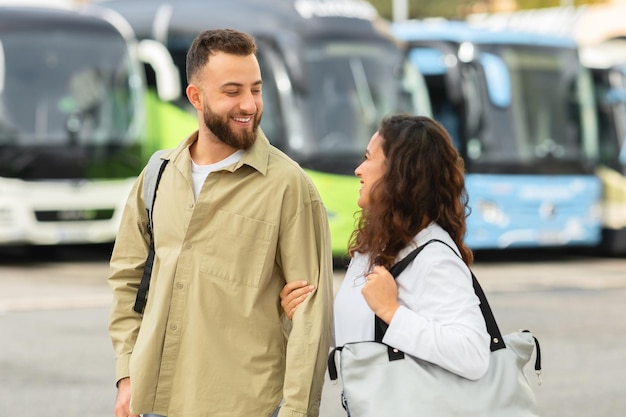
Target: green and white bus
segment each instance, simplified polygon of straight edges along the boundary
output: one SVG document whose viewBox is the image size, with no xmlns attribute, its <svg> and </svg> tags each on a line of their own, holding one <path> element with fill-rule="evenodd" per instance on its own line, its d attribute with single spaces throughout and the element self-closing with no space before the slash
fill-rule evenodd
<svg viewBox="0 0 626 417">
<path fill-rule="evenodd" d="M 0 6 L 0 246 L 73 244 L 112 242 L 116 235 L 123 206 L 134 180 L 147 160 L 152 149 L 162 146 L 147 124 L 151 101 L 147 99 L 142 62 L 150 63 L 157 75 L 156 90 L 163 102 L 180 97 L 180 81 L 170 56 L 162 45 L 153 41 L 137 42 L 130 26 L 118 13 L 98 7 L 89 7 L 80 11 L 61 6 Z"/>
</svg>

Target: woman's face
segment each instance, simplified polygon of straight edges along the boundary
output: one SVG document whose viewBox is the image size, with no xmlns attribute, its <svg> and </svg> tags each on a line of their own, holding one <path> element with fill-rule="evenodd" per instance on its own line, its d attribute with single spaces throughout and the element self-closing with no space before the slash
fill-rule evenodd
<svg viewBox="0 0 626 417">
<path fill-rule="evenodd" d="M 370 203 L 370 195 L 373 185 L 383 177 L 386 169 L 385 163 L 386 159 L 382 149 L 382 143 L 383 139 L 377 131 L 371 138 L 366 150 L 365 159 L 355 170 L 355 174 L 360 180 L 361 187 L 359 193 L 358 206 L 364 209 L 369 207 Z"/>
</svg>

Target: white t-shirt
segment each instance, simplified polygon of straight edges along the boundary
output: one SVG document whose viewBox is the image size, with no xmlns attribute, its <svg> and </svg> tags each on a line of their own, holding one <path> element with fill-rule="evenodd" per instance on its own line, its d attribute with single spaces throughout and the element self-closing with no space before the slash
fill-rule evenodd
<svg viewBox="0 0 626 417">
<path fill-rule="evenodd" d="M 199 165 L 192 161 L 192 172 L 193 184 L 195 199 L 197 200 L 200 191 L 208 175 L 225 167 L 238 162 L 241 158 L 244 152 L 243 150 L 238 150 L 221 161 L 207 165 Z"/>
<path fill-rule="evenodd" d="M 478 379 L 485 373 L 488 366 L 490 351 L 490 339 L 479 305 L 479 300 L 474 291 L 470 271 L 459 256 L 447 246 L 439 242 L 433 242 L 426 246 L 397 278 L 400 307 L 396 312 L 383 338 L 383 342 L 408 354 L 430 362 L 469 379 Z M 374 314 L 367 304 L 361 292 L 365 281 L 361 278 L 368 268 L 368 256 L 356 253 L 349 266 L 342 284 L 336 296 L 334 306 L 335 346 L 351 342 L 374 340 Z M 432 223 L 414 238 L 413 243 L 399 253 L 397 262 L 414 249 L 432 239 L 439 239 L 458 251 L 449 234 L 437 224 Z"/>
</svg>

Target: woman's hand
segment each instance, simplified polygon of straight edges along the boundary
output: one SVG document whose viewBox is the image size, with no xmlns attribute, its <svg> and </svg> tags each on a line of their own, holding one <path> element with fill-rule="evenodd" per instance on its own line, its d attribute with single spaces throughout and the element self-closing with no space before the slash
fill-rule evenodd
<svg viewBox="0 0 626 417">
<path fill-rule="evenodd" d="M 281 304 L 286 316 L 290 319 L 292 319 L 294 313 L 297 308 L 316 287 L 312 285 L 308 285 L 308 281 L 295 281 L 286 284 L 280 293 Z"/>
<path fill-rule="evenodd" d="M 374 313 L 386 323 L 390 323 L 395 313 L 399 307 L 398 298 L 398 292 L 397 285 L 394 278 L 385 267 L 379 266 L 375 266 L 372 272 L 366 276 L 367 281 L 361 291 L 367 303 Z"/>
</svg>

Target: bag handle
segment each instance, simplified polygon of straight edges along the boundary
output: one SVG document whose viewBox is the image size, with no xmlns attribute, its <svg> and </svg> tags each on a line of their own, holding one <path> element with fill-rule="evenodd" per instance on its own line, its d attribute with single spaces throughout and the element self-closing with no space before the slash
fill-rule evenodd
<svg viewBox="0 0 626 417">
<path fill-rule="evenodd" d="M 474 291 L 480 301 L 480 309 L 486 323 L 487 330 L 491 337 L 490 348 L 492 352 L 506 347 L 505 343 L 494 316 L 483 290 L 474 274 L 470 268 Z M 414 250 L 401 260 L 392 266 L 389 270 L 395 280 L 404 270 L 427 245 L 434 242 L 438 242 L 447 246 L 458 256 L 457 252 L 448 244 L 438 239 L 431 239 Z M 388 326 L 384 321 L 375 315 L 375 340 L 381 343 Z M 396 349 L 389 347 L 388 351 L 390 360 L 404 359 L 404 353 Z"/>
</svg>

